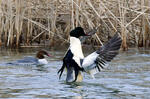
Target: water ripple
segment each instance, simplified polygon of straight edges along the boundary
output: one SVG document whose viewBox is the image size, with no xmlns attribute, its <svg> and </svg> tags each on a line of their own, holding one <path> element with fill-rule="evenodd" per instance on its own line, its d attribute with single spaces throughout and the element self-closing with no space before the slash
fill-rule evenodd
<svg viewBox="0 0 150 99">
<path fill-rule="evenodd" d="M 90 99 L 149 99 L 150 97 L 149 92 L 150 94 L 150 76 L 149 78 L 150 70 L 150 51 L 148 50 L 144 51 L 134 50 L 130 50 L 127 52 L 122 52 L 109 64 L 108 68 L 99 73 L 95 75 L 96 79 L 92 79 L 89 75 L 85 74 L 84 75 L 84 79 L 82 83 L 72 83 L 70 84 L 65 82 L 65 78 L 66 74 L 63 74 L 62 78 L 60 81 L 58 78 L 57 72 L 60 67 L 61 67 L 62 63 L 61 58 L 62 60 L 63 54 L 65 52 L 51 52 L 49 53 L 54 53 L 56 55 L 56 59 L 52 59 L 50 58 L 48 59 L 49 63 L 48 65 L 42 66 L 13 66 L 7 65 L 4 63 L 18 59 L 24 56 L 31 55 L 35 55 L 35 53 L 33 52 L 23 52 L 16 55 L 16 52 L 8 52 L 9 54 L 1 52 L 0 63 L 0 98 L 11 98 L 16 99 L 21 98 L 43 98 L 41 99 L 49 98 L 54 99 L 52 98 L 77 99 L 81 99 L 85 98 Z"/>
</svg>

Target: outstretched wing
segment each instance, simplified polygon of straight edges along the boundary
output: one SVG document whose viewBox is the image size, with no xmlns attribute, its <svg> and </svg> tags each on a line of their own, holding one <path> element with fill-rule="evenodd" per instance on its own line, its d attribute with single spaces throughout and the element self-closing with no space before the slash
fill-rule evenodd
<svg viewBox="0 0 150 99">
<path fill-rule="evenodd" d="M 85 71 L 90 73 L 92 75 L 103 69 L 107 63 L 108 62 L 110 62 L 119 52 L 119 51 L 122 41 L 121 37 L 117 34 L 115 34 L 108 42 L 96 51 L 91 54 L 84 59 L 82 65 L 83 66 Z"/>
</svg>

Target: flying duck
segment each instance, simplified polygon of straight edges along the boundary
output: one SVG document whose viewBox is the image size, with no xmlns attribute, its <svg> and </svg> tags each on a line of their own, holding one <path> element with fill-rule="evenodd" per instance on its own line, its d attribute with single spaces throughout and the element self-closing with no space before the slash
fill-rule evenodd
<svg viewBox="0 0 150 99">
<path fill-rule="evenodd" d="M 105 44 L 99 48 L 99 49 L 85 57 L 84 56 L 82 51 L 81 42 L 79 38 L 79 37 L 84 36 L 89 36 L 84 31 L 82 27 L 77 27 L 71 31 L 70 34 L 70 46 L 68 50 L 63 59 L 63 64 L 59 71 L 58 70 L 59 78 L 60 79 L 63 72 L 66 67 L 67 71 L 66 82 L 81 82 L 83 79 L 82 73 L 85 72 L 89 74 L 93 77 L 94 77 L 94 74 L 101 71 L 107 64 L 109 62 L 119 53 L 119 51 L 122 41 L 121 37 L 117 34 L 116 34 Z"/>
<path fill-rule="evenodd" d="M 45 58 L 45 56 L 46 56 L 50 57 L 50 53 L 49 55 L 48 52 L 44 50 L 41 50 L 37 52 L 36 57 L 29 56 L 25 57 L 22 59 L 17 60 L 12 62 L 7 63 L 7 64 L 16 65 L 44 65 L 48 64 L 48 62 Z"/>
</svg>

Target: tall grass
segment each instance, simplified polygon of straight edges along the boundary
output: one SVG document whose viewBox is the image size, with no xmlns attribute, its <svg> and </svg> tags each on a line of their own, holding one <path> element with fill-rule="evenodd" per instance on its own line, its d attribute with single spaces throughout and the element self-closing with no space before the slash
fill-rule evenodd
<svg viewBox="0 0 150 99">
<path fill-rule="evenodd" d="M 77 26 L 81 26 L 87 31 L 94 28 L 98 28 L 97 34 L 91 38 L 95 45 L 102 45 L 102 41 L 103 42 L 107 41 L 117 30 L 119 32 L 123 40 L 122 45 L 123 50 L 127 50 L 129 46 L 146 47 L 150 47 L 150 0 L 0 0 L 0 46 L 4 45 L 7 47 L 16 47 L 25 46 L 42 45 L 47 44 L 50 46 L 54 46 L 54 44 L 63 44 L 68 43 L 68 35 L 70 30 Z"/>
</svg>

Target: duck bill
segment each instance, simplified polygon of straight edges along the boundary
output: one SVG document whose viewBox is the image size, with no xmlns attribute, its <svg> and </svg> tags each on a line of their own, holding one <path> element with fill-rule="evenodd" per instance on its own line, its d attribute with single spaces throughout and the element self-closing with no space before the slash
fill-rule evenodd
<svg viewBox="0 0 150 99">
<path fill-rule="evenodd" d="M 67 67 L 67 73 L 66 82 L 73 82 L 75 79 L 75 75 L 74 68 L 73 67 L 69 67 L 68 69 Z"/>
<path fill-rule="evenodd" d="M 49 57 L 54 57 L 52 55 L 48 54 L 46 55 Z"/>
<path fill-rule="evenodd" d="M 86 36 L 90 36 L 92 35 L 86 34 L 84 35 Z"/>
</svg>

